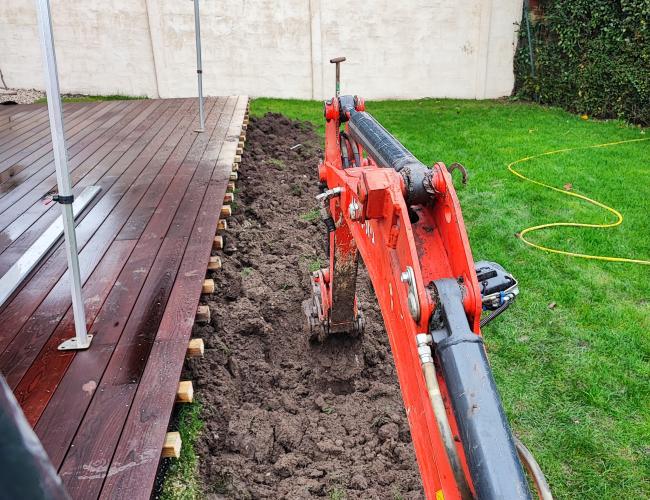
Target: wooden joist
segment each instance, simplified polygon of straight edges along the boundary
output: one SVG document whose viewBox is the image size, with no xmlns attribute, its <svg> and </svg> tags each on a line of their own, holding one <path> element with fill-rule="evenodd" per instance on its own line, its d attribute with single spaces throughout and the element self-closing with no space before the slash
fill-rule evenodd
<svg viewBox="0 0 650 500">
<path fill-rule="evenodd" d="M 192 381 L 180 381 L 179 384 L 176 395 L 176 403 L 193 403 L 193 397 L 194 393 L 193 388 Z"/>
<path fill-rule="evenodd" d="M 234 200 L 234 193 L 232 193 L 226 192 L 224 198 L 224 203 L 228 204 L 233 202 Z"/>
<path fill-rule="evenodd" d="M 237 164 L 240 163 L 241 163 L 241 156 L 239 152 L 236 156 L 235 154 L 234 160 L 233 162 Z"/>
<path fill-rule="evenodd" d="M 173 431 L 175 432 L 167 432 L 162 450 L 162 458 L 179 458 L 181 450 L 182 442 L 180 434 L 181 433 Z"/>
<path fill-rule="evenodd" d="M 220 257 L 216 256 L 211 256 L 208 265 L 208 270 L 213 271 L 215 271 L 221 269 L 222 265 L 222 263 Z"/>
<path fill-rule="evenodd" d="M 198 305 L 195 319 L 196 323 L 205 324 L 210 322 L 210 311 L 209 306 L 205 305 Z"/>
<path fill-rule="evenodd" d="M 228 229 L 228 225 L 227 220 L 219 220 L 217 227 L 218 230 L 220 230 L 224 231 Z"/>
<path fill-rule="evenodd" d="M 220 212 L 220 217 L 223 219 L 230 217 L 232 214 L 232 209 L 230 205 L 223 205 Z"/>
<path fill-rule="evenodd" d="M 238 180 L 238 176 L 237 172 L 231 172 L 229 179 L 229 180 L 234 182 L 234 181 Z"/>
<path fill-rule="evenodd" d="M 236 186 L 234 182 L 229 182 L 227 186 L 227 192 L 234 192 L 236 188 Z"/>
<path fill-rule="evenodd" d="M 203 281 L 201 294 L 213 294 L 215 290 L 215 283 L 213 279 L 208 278 Z"/>
<path fill-rule="evenodd" d="M 186 357 L 190 358 L 203 357 L 205 348 L 204 346 L 204 342 L 202 338 L 193 338 L 189 341 L 187 350 Z"/>
</svg>

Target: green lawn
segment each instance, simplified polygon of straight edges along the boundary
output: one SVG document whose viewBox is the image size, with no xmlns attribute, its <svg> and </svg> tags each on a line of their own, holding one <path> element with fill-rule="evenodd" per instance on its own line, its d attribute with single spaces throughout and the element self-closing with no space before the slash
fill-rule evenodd
<svg viewBox="0 0 650 500">
<path fill-rule="evenodd" d="M 424 163 L 461 161 L 470 171 L 469 185 L 457 188 L 475 259 L 499 261 L 520 280 L 521 296 L 509 311 L 485 329 L 485 336 L 495 375 L 511 424 L 539 461 L 557 498 L 650 498 L 650 266 L 581 260 L 527 248 L 514 234 L 528 226 L 555 221 L 609 222 L 614 217 L 601 209 L 521 181 L 506 171 L 506 165 L 518 158 L 557 149 L 647 137 L 644 130 L 616 121 L 585 121 L 564 111 L 519 102 L 487 101 L 420 100 L 367 103 L 367 109 Z M 531 241 L 583 253 L 650 259 L 650 141 L 551 156 L 518 165 L 522 173 L 558 187 L 571 183 L 574 190 L 620 210 L 625 218 L 621 227 L 602 230 L 565 228 L 531 234 Z M 252 115 L 275 111 L 293 118 L 312 121 L 323 131 L 322 105 L 316 102 L 258 99 L 252 102 Z"/>
<path fill-rule="evenodd" d="M 124 100 L 134 100 L 149 99 L 145 96 L 137 96 L 115 95 L 80 95 L 78 96 L 62 96 L 62 102 L 94 102 L 101 101 Z M 42 97 L 34 102 L 38 104 L 47 102 L 47 97 Z"/>
</svg>

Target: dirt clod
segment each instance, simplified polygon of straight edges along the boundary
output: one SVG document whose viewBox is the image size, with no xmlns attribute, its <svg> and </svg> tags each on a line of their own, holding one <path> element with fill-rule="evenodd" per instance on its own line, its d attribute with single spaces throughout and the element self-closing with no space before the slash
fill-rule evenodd
<svg viewBox="0 0 650 500">
<path fill-rule="evenodd" d="M 210 300 L 212 324 L 195 328 L 194 335 L 205 338 L 206 350 L 204 358 L 190 361 L 187 375 L 197 382 L 198 394 L 203 406 L 204 438 L 199 441 L 200 472 L 206 496 L 214 498 L 346 498 L 351 499 L 422 498 L 421 484 L 388 341 L 378 309 L 362 264 L 359 269 L 359 295 L 366 317 L 366 332 L 361 340 L 334 336 L 322 344 L 310 344 L 301 305 L 310 292 L 310 269 L 325 266 L 324 225 L 313 217 L 317 187 L 317 164 L 322 155 L 320 141 L 310 124 L 298 122 L 276 114 L 250 119 L 238 184 L 237 200 L 225 237 L 222 269 L 214 274 L 218 289 Z"/>
</svg>

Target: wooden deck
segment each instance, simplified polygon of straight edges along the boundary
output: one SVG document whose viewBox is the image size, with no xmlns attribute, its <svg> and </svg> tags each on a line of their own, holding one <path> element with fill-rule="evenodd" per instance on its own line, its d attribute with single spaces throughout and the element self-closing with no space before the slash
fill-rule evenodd
<svg viewBox="0 0 650 500">
<path fill-rule="evenodd" d="M 247 107 L 247 97 L 206 98 L 206 132 L 194 133 L 198 124 L 196 99 L 183 99 L 70 103 L 64 106 L 69 161 L 75 196 L 89 185 L 101 186 L 101 192 L 77 219 L 77 235 L 87 321 L 94 340 L 87 352 L 58 352 L 58 343 L 75 335 L 63 244 L 59 242 L 0 310 L 0 370 L 6 378 L 73 498 L 148 498 L 153 485 L 221 209 Z M 44 105 L 0 106 L 0 277 L 61 213 L 56 203 L 44 204 L 41 199 L 56 188 L 47 109 Z"/>
</svg>

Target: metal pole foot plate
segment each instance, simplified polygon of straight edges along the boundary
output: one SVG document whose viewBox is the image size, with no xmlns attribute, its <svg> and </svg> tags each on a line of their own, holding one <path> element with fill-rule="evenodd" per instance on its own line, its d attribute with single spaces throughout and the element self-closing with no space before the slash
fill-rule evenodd
<svg viewBox="0 0 650 500">
<path fill-rule="evenodd" d="M 84 345 L 78 343 L 78 339 L 75 337 L 69 339 L 65 341 L 58 346 L 58 350 L 62 351 L 77 350 L 84 350 L 89 348 L 93 337 L 93 335 L 88 333 L 87 338 L 87 343 Z"/>
<path fill-rule="evenodd" d="M 204 129 L 198 128 L 200 129 L 195 129 L 194 132 L 197 133 L 201 133 L 205 132 L 205 129 Z"/>
</svg>

